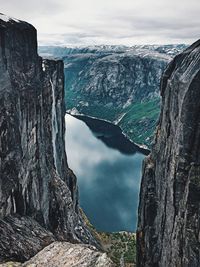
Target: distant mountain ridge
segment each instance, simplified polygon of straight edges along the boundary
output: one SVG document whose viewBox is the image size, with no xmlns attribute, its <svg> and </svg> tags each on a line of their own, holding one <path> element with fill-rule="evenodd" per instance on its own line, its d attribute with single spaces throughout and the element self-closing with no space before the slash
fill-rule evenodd
<svg viewBox="0 0 200 267">
<path fill-rule="evenodd" d="M 75 46 L 39 46 L 39 52 L 42 56 L 65 57 L 66 55 L 73 54 L 87 53 L 104 54 L 104 56 L 107 52 L 109 54 L 116 53 L 123 53 L 133 51 L 139 49 L 146 49 L 152 51 L 156 51 L 160 53 L 167 54 L 172 56 L 177 54 L 188 47 L 188 45 L 184 44 L 168 44 L 164 45 L 135 45 L 128 47 L 130 46 L 120 45 L 107 45 Z"/>
<path fill-rule="evenodd" d="M 42 56 L 63 58 L 65 65 L 65 89 L 66 109 L 70 110 L 76 108 L 77 111 L 86 115 L 108 120 L 119 125 L 128 137 L 138 144 L 143 144 L 150 146 L 153 134 L 160 109 L 160 95 L 159 90 L 160 82 L 160 78 L 170 60 L 188 46 L 181 44 L 176 45 L 141 45 L 143 46 L 136 45 L 131 47 L 123 46 L 103 46 L 73 47 L 39 47 L 39 52 Z"/>
</svg>

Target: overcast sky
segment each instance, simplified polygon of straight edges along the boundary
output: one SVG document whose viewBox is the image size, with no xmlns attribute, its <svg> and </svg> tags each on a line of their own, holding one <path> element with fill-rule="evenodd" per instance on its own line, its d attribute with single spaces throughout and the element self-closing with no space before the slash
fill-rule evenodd
<svg viewBox="0 0 200 267">
<path fill-rule="evenodd" d="M 129 45 L 138 44 L 191 43 L 200 38 L 200 0 L 104 0 L 12 0 L 0 0 L 1 13 L 31 22 L 38 29 L 38 38 L 40 44 L 68 45 L 119 44 Z"/>
</svg>

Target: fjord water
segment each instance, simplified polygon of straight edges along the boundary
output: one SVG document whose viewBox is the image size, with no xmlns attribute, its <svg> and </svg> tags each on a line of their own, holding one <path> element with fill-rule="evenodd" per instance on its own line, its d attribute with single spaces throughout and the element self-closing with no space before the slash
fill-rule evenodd
<svg viewBox="0 0 200 267">
<path fill-rule="evenodd" d="M 121 231 L 135 231 L 137 219 L 137 211 L 139 195 L 139 190 L 141 178 L 141 171 L 142 161 L 145 156 L 135 148 L 131 148 L 130 142 L 130 151 L 120 152 L 122 146 L 121 142 L 127 141 L 124 136 L 119 138 L 119 149 L 111 144 L 111 147 L 107 141 L 106 143 L 99 139 L 101 134 L 99 131 L 94 133 L 94 124 L 97 121 L 87 117 L 87 124 L 81 120 L 67 114 L 65 117 L 66 125 L 66 134 L 65 141 L 69 167 L 73 170 L 77 177 L 80 195 L 80 205 L 90 220 L 97 230 L 110 232 Z M 112 140 L 111 132 L 109 129 L 109 139 Z M 92 125 L 93 133 L 90 128 L 86 125 Z M 105 136 L 105 129 L 102 135 Z"/>
</svg>

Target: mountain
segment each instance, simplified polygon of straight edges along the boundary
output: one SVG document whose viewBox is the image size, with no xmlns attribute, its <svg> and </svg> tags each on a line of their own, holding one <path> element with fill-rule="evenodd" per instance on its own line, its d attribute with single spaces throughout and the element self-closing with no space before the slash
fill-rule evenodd
<svg viewBox="0 0 200 267">
<path fill-rule="evenodd" d="M 39 53 L 44 57 L 64 57 L 68 55 L 77 54 L 85 54 L 89 53 L 103 55 L 103 56 L 108 55 L 110 55 L 116 53 L 118 54 L 132 51 L 137 50 L 145 49 L 149 51 L 153 51 L 169 55 L 174 56 L 179 53 L 187 47 L 187 45 L 183 44 L 169 44 L 167 45 L 135 45 L 131 46 L 119 45 L 106 45 L 74 46 L 39 46 Z"/>
<path fill-rule="evenodd" d="M 150 155 L 146 159 L 144 163 L 143 174 L 140 196 L 139 215 L 137 237 L 137 249 L 138 267 L 172 267 L 176 266 L 189 267 L 196 267 L 200 266 L 200 260 L 199 256 L 200 250 L 199 234 L 200 214 L 200 159 L 199 155 L 200 139 L 200 119 L 199 115 L 200 107 L 200 40 L 175 57 L 166 70 L 163 76 L 161 85 L 162 105 L 159 121 L 155 136 L 155 144 Z"/>
<path fill-rule="evenodd" d="M 99 248 L 98 244 L 86 225 L 79 210 L 79 202 L 77 185 L 75 176 L 68 166 L 66 156 L 64 141 L 65 128 L 64 119 L 65 112 L 64 101 L 64 83 L 63 62 L 59 60 L 44 60 L 38 56 L 36 30 L 32 25 L 0 14 L 0 135 L 0 262 L 8 260 L 26 261 L 43 248 L 55 241 L 64 241 L 89 244 Z"/>
<path fill-rule="evenodd" d="M 63 58 L 65 65 L 65 75 L 66 109 L 70 110 L 74 109 L 78 112 L 87 115 L 107 120 L 119 125 L 128 137 L 138 144 L 150 145 L 160 109 L 160 101 L 159 88 L 161 75 L 172 57 L 184 49 L 186 45 L 179 45 L 147 46 L 135 46 L 131 47 L 121 46 L 104 46 L 82 47 L 39 47 L 39 54 L 50 57 L 58 57 Z"/>
</svg>

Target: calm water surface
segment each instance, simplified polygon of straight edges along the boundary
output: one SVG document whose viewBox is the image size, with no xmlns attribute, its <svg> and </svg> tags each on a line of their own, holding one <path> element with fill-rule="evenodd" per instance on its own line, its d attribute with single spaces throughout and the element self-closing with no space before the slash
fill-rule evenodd
<svg viewBox="0 0 200 267">
<path fill-rule="evenodd" d="M 80 205 L 84 210 L 91 222 L 98 230 L 111 232 L 124 230 L 129 231 L 135 231 L 137 219 L 137 212 L 139 189 L 141 177 L 141 171 L 142 161 L 145 156 L 141 152 L 137 152 L 136 149 L 130 149 L 129 153 L 120 152 L 123 144 L 122 137 L 118 139 L 120 143 L 118 151 L 116 144 L 109 146 L 109 140 L 106 141 L 107 145 L 100 139 L 101 135 L 101 126 L 98 132 L 94 132 L 94 123 L 97 123 L 92 119 L 87 117 L 87 125 L 81 120 L 73 117 L 67 114 L 65 118 L 66 122 L 66 147 L 69 166 L 77 176 L 80 194 Z M 92 126 L 93 132 L 89 129 L 90 121 Z M 105 137 L 105 128 L 103 135 Z M 110 137 L 110 128 L 109 130 L 109 139 Z"/>
</svg>

